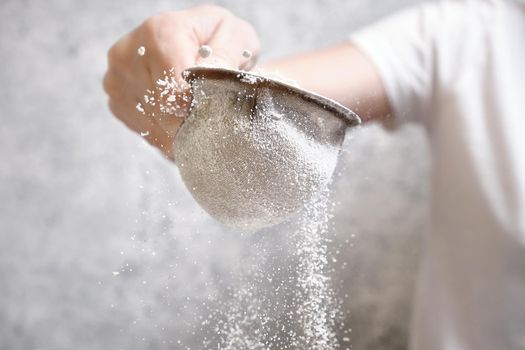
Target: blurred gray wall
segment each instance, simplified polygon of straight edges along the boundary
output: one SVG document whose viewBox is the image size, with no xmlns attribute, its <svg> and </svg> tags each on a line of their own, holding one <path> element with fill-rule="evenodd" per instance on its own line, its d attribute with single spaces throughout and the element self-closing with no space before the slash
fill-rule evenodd
<svg viewBox="0 0 525 350">
<path fill-rule="evenodd" d="M 143 1 L 1 0 L 0 13 L 0 349 L 203 349 L 199 325 L 227 293 L 223 290 L 261 246 L 268 246 L 277 266 L 284 251 L 270 249 L 286 241 L 286 229 L 279 228 L 248 236 L 224 229 L 199 209 L 183 186 L 175 168 L 109 114 L 101 85 L 108 48 L 115 40 L 150 15 L 160 11 L 191 6 L 200 1 Z M 351 328 L 353 349 L 405 349 L 412 290 L 421 238 L 425 231 L 428 162 L 425 139 L 419 129 L 409 126 L 390 133 L 377 126 L 367 126 L 348 133 L 335 186 L 334 251 L 339 250 L 336 275 L 347 321 L 345 327 Z M 254 24 L 263 40 L 264 59 L 338 42 L 350 31 L 418 0 L 350 0 L 256 1 L 226 0 L 217 2 Z"/>
</svg>

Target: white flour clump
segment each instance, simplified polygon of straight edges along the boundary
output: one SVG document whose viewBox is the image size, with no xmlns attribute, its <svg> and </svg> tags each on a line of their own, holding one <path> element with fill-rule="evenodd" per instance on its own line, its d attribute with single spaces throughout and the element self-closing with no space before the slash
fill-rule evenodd
<svg viewBox="0 0 525 350">
<path fill-rule="evenodd" d="M 211 47 L 207 45 L 203 45 L 199 48 L 198 52 L 201 58 L 205 58 L 210 57 L 213 51 Z"/>
<path fill-rule="evenodd" d="M 140 56 L 144 56 L 146 51 L 144 46 L 140 46 L 137 50 L 138 55 Z"/>
</svg>

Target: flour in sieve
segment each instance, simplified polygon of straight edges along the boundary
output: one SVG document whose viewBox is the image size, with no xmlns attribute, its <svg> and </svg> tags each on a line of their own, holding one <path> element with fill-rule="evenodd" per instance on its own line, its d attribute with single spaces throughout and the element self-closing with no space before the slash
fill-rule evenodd
<svg viewBox="0 0 525 350">
<path fill-rule="evenodd" d="M 196 200 L 207 212 L 227 226 L 248 230 L 253 230 L 280 223 L 288 218 L 307 203 L 317 191 L 329 182 L 337 161 L 338 147 L 312 139 L 319 125 L 288 106 L 304 103 L 299 97 L 289 96 L 284 104 L 266 88 L 250 89 L 250 80 L 240 88 L 238 83 L 229 81 L 215 81 L 208 79 L 194 82 L 193 86 L 194 98 L 192 106 L 192 114 L 181 127 L 175 139 L 174 147 L 175 159 L 184 182 Z M 253 103 L 257 93 L 255 109 Z"/>
</svg>

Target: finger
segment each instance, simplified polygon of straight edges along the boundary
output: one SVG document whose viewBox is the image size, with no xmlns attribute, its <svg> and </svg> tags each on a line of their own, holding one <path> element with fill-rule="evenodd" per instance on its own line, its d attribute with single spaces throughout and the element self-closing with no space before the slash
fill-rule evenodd
<svg viewBox="0 0 525 350">
<path fill-rule="evenodd" d="M 137 35 L 134 31 L 118 40 L 110 49 L 108 53 L 108 67 L 103 82 L 104 88 L 110 97 L 119 101 L 126 100 L 129 95 L 140 97 L 141 103 L 135 106 L 137 109 L 146 111 L 148 106 L 141 102 L 144 95 L 151 84 L 151 80 L 143 63 L 138 58 L 137 51 L 133 52 L 135 39 Z"/>
<path fill-rule="evenodd" d="M 118 99 L 122 99 L 125 93 L 124 85 L 122 84 L 123 78 L 117 74 L 113 70 L 109 69 L 104 75 L 103 82 L 103 88 L 107 95 L 113 98 Z"/>
<path fill-rule="evenodd" d="M 152 42 L 151 49 L 146 48 L 144 64 L 149 74 L 152 87 L 154 102 L 158 108 L 156 116 L 160 118 L 159 123 L 173 134 L 175 125 L 179 125 L 181 120 L 174 120 L 170 116 L 185 117 L 190 104 L 189 88 L 181 76 L 182 71 L 195 64 L 195 55 L 198 45 L 190 25 L 183 19 L 179 12 L 175 14 L 165 14 L 149 20 L 143 25 L 145 42 Z"/>
<path fill-rule="evenodd" d="M 150 104 L 143 102 L 139 94 L 146 91 L 141 88 L 135 88 L 143 83 L 135 79 L 131 82 L 131 78 L 123 76 L 113 69 L 109 68 L 104 77 L 103 83 L 104 89 L 111 99 L 120 103 L 126 103 L 135 102 L 134 108 L 146 116 L 150 116 L 154 113 Z"/>
<path fill-rule="evenodd" d="M 149 69 L 146 62 L 140 56 L 139 59 L 135 62 L 133 70 L 130 73 L 127 78 L 129 82 L 130 86 L 132 86 L 132 92 L 141 99 L 143 103 L 148 104 L 148 98 L 144 97 L 151 94 L 154 89 L 154 83 Z"/>
<path fill-rule="evenodd" d="M 168 13 L 156 16 L 149 19 L 143 24 L 143 38 L 144 42 L 153 43 L 148 50 L 146 46 L 147 66 L 151 73 L 152 79 L 155 82 L 168 76 L 174 77 L 178 83 L 182 82 L 181 72 L 195 63 L 195 53 L 198 48 L 198 44 L 193 33 L 191 24 L 179 14 Z"/>
<path fill-rule="evenodd" d="M 138 55 L 138 49 L 142 46 L 138 44 L 139 40 L 136 38 L 140 36 L 140 32 L 136 29 L 131 33 L 123 37 L 112 46 L 108 53 L 108 73 L 114 81 L 117 81 L 122 84 L 121 90 L 127 90 L 131 89 L 134 94 L 143 97 L 147 90 L 152 88 L 152 79 L 145 57 Z"/>
<path fill-rule="evenodd" d="M 258 54 L 256 54 L 254 55 L 250 50 L 250 57 L 246 57 L 246 61 L 242 62 L 239 68 L 240 69 L 247 71 L 248 71 L 254 68 L 257 62 L 258 58 Z M 245 57 L 244 55 L 244 51 L 243 53 L 243 57 Z"/>
<path fill-rule="evenodd" d="M 185 90 L 181 92 L 168 90 L 163 91 L 162 86 L 153 87 L 150 74 L 138 60 L 135 69 L 126 77 L 115 74 L 113 79 L 120 79 L 119 84 L 129 87 L 124 93 L 126 100 L 130 102 L 142 114 L 144 118 L 148 118 L 153 122 L 160 126 L 171 138 L 175 133 L 182 121 L 181 115 L 186 116 L 190 98 L 187 95 Z M 175 102 L 170 98 L 175 97 Z"/>
<path fill-rule="evenodd" d="M 153 116 L 153 120 L 170 138 L 174 138 L 175 135 L 179 127 L 185 119 L 177 116 L 164 113 L 160 113 L 160 114 Z"/>
<path fill-rule="evenodd" d="M 212 53 L 209 57 L 197 59 L 197 63 L 224 66 L 237 69 L 242 68 L 252 68 L 260 50 L 260 44 L 256 34 L 252 27 L 242 20 L 235 18 L 230 19 L 219 22 L 213 34 L 206 43 L 206 44 L 212 48 Z M 240 30 L 244 34 L 239 36 Z"/>
</svg>

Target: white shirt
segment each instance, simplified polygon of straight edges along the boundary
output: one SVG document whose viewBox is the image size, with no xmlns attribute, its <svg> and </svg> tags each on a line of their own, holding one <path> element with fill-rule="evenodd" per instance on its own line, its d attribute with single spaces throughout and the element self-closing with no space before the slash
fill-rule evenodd
<svg viewBox="0 0 525 350">
<path fill-rule="evenodd" d="M 351 40 L 373 61 L 381 76 L 394 113 L 398 120 L 422 122 L 428 132 L 433 160 L 431 232 L 426 243 L 417 289 L 411 332 L 411 350 L 504 350 L 525 349 L 525 5 L 502 0 L 471 0 L 428 4 L 400 13 L 353 35 Z"/>
</svg>

